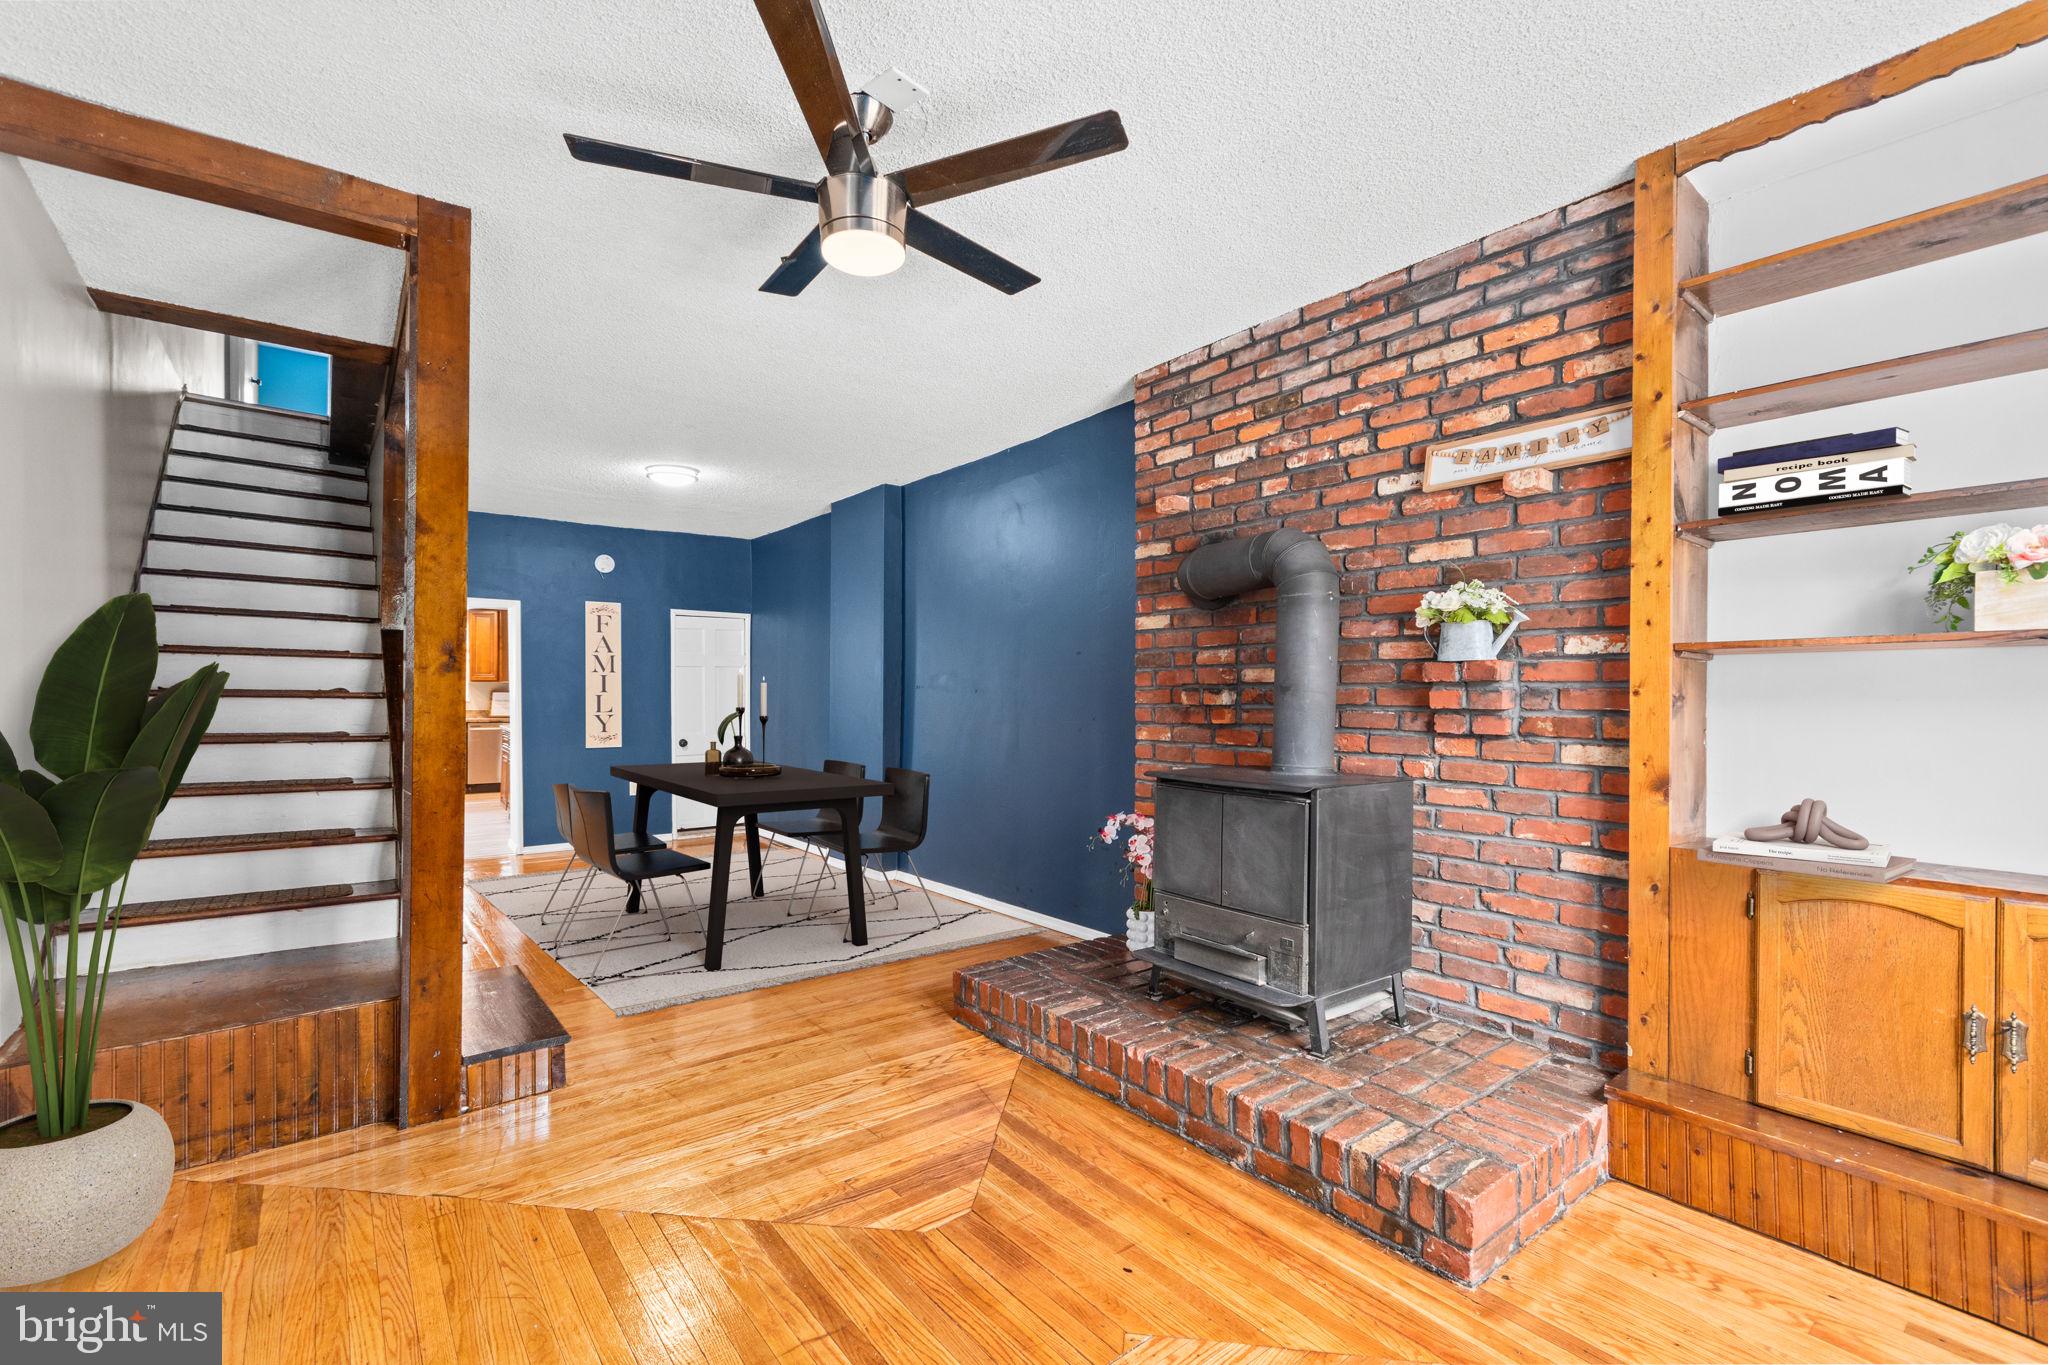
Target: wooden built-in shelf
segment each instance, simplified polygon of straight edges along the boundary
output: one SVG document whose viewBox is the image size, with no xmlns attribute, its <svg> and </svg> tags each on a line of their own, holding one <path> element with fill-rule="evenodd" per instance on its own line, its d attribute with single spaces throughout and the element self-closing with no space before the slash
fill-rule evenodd
<svg viewBox="0 0 2048 1365">
<path fill-rule="evenodd" d="M 2048 477 L 1896 496 L 1857 499 L 1808 507 L 1796 507 L 1679 522 L 1678 535 L 1704 544 L 1837 528 L 1884 524 L 2048 506 Z"/>
<path fill-rule="evenodd" d="M 2048 176 L 2043 176 L 1682 281 L 1680 291 L 1714 315 L 1723 316 L 1826 290 L 2048 231 Z"/>
<path fill-rule="evenodd" d="M 1680 404 L 1681 414 L 1714 430 L 2048 368 L 2048 328 L 2043 328 L 1696 399 Z"/>
<path fill-rule="evenodd" d="M 1676 643 L 1671 647 L 1677 656 L 1694 660 L 1724 655 L 1864 651 L 1931 648 L 1986 648 L 2007 646 L 2048 644 L 2048 629 L 1937 632 L 1916 634 L 1829 636 Z"/>
<path fill-rule="evenodd" d="M 1895 884 L 1907 886 L 1920 886 L 1971 895 L 2048 897 L 2048 875 L 1971 866 L 1920 862 Z M 1776 864 L 1777 869 L 1800 875 L 1825 877 L 1838 869 L 1825 864 L 1787 862 Z M 1698 856 L 1711 854 L 1713 841 L 1707 837 L 1674 840 L 1673 850 Z"/>
</svg>

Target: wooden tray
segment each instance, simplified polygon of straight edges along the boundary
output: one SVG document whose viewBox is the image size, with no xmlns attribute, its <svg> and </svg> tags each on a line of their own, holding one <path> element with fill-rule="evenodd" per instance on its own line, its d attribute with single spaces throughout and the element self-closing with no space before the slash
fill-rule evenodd
<svg viewBox="0 0 2048 1365">
<path fill-rule="evenodd" d="M 721 765 L 717 771 L 720 776 L 739 778 L 765 778 L 775 776 L 782 771 L 778 765 L 770 763 L 755 763 L 744 765 Z"/>
</svg>

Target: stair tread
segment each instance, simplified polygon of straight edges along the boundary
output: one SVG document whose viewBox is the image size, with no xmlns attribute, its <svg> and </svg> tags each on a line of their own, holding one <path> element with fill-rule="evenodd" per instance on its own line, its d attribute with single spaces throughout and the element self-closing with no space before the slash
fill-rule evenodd
<svg viewBox="0 0 2048 1365">
<path fill-rule="evenodd" d="M 221 480 L 199 478 L 187 475 L 164 474 L 162 482 L 196 486 L 271 496 L 291 497 L 303 500 L 332 502 L 349 506 L 368 506 L 367 495 L 359 497 Z"/>
<path fill-rule="evenodd" d="M 343 689 L 242 689 L 228 688 L 221 693 L 222 699 L 376 700 L 384 699 L 386 695 L 383 691 L 362 691 Z M 169 694 L 173 687 L 155 687 L 150 690 L 153 697 Z"/>
<path fill-rule="evenodd" d="M 400 889 L 395 879 L 356 883 L 342 883 L 151 902 L 130 902 L 123 911 L 120 923 L 127 928 L 146 921 L 158 923 L 231 916 L 396 898 Z"/>
<path fill-rule="evenodd" d="M 353 742 L 384 742 L 388 740 L 388 734 L 344 731 L 318 732 L 295 731 L 291 732 L 258 731 L 254 732 L 210 732 L 202 738 L 201 744 L 320 743 Z"/>
<path fill-rule="evenodd" d="M 383 657 L 379 652 L 284 648 L 250 645 L 186 643 L 159 644 L 159 653 L 241 655 L 278 657 L 378 660 Z"/>
<path fill-rule="evenodd" d="M 176 425 L 176 430 L 205 435 L 257 441 L 331 453 L 331 447 L 327 441 L 310 441 L 271 434 L 256 433 L 211 427 L 183 421 L 182 416 Z"/>
<path fill-rule="evenodd" d="M 367 484 L 367 474 L 345 466 L 322 468 L 299 465 L 216 452 L 178 449 L 174 447 L 168 451 L 169 456 L 215 461 L 300 474 L 345 479 Z"/>
<path fill-rule="evenodd" d="M 375 624 L 378 619 L 375 615 L 361 615 L 283 610 L 279 609 L 221 606 L 202 604 L 156 604 L 155 611 L 159 614 L 168 612 L 192 615 L 245 617 L 255 617 L 360 624 Z"/>
<path fill-rule="evenodd" d="M 211 547 L 295 554 L 322 557 L 371 561 L 375 559 L 374 553 L 301 546 L 284 543 L 246 541 L 212 537 L 198 537 L 164 533 L 152 531 L 148 538 L 152 542 L 195 545 Z M 374 588 L 374 584 L 330 583 L 325 586 L 360 588 Z M 142 572 L 153 571 L 146 563 Z"/>
<path fill-rule="evenodd" d="M 140 570 L 141 574 L 240 582 L 248 582 L 372 593 L 377 591 L 376 585 L 339 582 L 331 580 L 235 572 L 231 571 L 145 566 Z"/>
<path fill-rule="evenodd" d="M 398 998 L 400 978 L 399 944 L 395 938 L 288 950 L 117 972 L 110 975 L 98 1042 L 103 1060 L 108 1049 L 175 1039 L 319 1013 L 351 1005 Z M 26 1057 L 19 1033 L 0 1050 L 0 1068 L 21 1065 Z M 133 905 L 123 923 L 133 919 Z"/>
<path fill-rule="evenodd" d="M 322 426 L 331 425 L 331 419 L 324 415 L 207 394 L 187 392 L 182 396 L 181 405 L 186 406 L 194 405 L 243 412 L 288 421 L 297 421 Z"/>
<path fill-rule="evenodd" d="M 159 502 L 153 506 L 153 511 L 180 513 L 203 516 L 281 524 L 319 529 L 328 529 L 353 532 L 370 535 L 372 529 L 366 525 L 325 519 L 293 517 L 280 514 L 241 509 L 208 507 Z"/>
<path fill-rule="evenodd" d="M 570 1041 L 567 1031 L 517 966 L 507 964 L 498 966 L 464 972 L 461 1047 L 465 1065 L 561 1046 Z"/>
<path fill-rule="evenodd" d="M 138 856 L 142 859 L 238 852 L 325 847 L 391 842 L 396 838 L 393 828 L 337 828 L 221 834 L 154 840 L 146 845 Z"/>
<path fill-rule="evenodd" d="M 216 782 L 185 782 L 180 785 L 174 799 L 253 795 L 275 795 L 301 793 L 386 790 L 392 786 L 391 778 L 366 778 L 334 777 L 324 778 L 264 779 Z"/>
</svg>

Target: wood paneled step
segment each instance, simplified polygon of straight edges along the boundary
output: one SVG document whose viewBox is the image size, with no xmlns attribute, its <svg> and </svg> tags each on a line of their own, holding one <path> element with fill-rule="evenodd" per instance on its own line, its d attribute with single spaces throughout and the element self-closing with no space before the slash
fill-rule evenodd
<svg viewBox="0 0 2048 1365">
<path fill-rule="evenodd" d="M 176 799 L 214 797 L 225 797 L 332 792 L 352 792 L 387 789 L 392 785 L 389 777 L 375 778 L 332 777 L 189 783 L 179 785 Z"/>
<path fill-rule="evenodd" d="M 297 731 L 293 732 L 245 732 L 209 733 L 202 738 L 201 745 L 226 744 L 296 744 L 359 743 L 386 743 L 390 737 L 385 733 L 326 732 Z"/>
<path fill-rule="evenodd" d="M 130 902 L 123 911 L 121 925 L 158 924 L 296 910 L 392 899 L 400 894 L 396 879 L 357 883 L 342 883 L 153 902 Z"/>
<path fill-rule="evenodd" d="M 390 842 L 395 840 L 395 830 L 389 828 L 375 829 L 332 828 L 322 829 L 201 836 L 154 840 L 145 846 L 138 858 L 156 858 Z"/>
<path fill-rule="evenodd" d="M 165 475 L 161 482 L 165 484 L 175 484 L 305 500 L 330 502 L 359 506 L 368 506 L 368 495 L 360 497 L 343 497 L 311 491 L 209 479 L 180 475 Z"/>
<path fill-rule="evenodd" d="M 159 645 L 159 654 L 238 655 L 296 658 L 322 658 L 368 660 L 381 660 L 381 654 L 371 651 L 289 649 L 250 645 L 212 645 L 180 643 Z"/>
<path fill-rule="evenodd" d="M 463 984 L 462 1043 L 463 1062 L 466 1066 L 527 1052 L 562 1046 L 569 1041 L 569 1033 L 515 965 L 466 971 Z"/>
<path fill-rule="evenodd" d="M 360 482 L 367 486 L 367 475 L 359 469 L 346 465 L 336 465 L 326 468 L 289 464 L 218 452 L 173 448 L 169 450 L 168 455 L 191 459 L 213 461 L 300 475 L 308 474 Z"/>
<path fill-rule="evenodd" d="M 198 506 L 158 502 L 152 507 L 154 512 L 166 512 L 330 530 L 358 532 L 368 536 L 372 530 L 366 525 L 323 519 L 294 517 L 242 509 Z"/>
<path fill-rule="evenodd" d="M 170 577 L 255 583 L 343 590 L 361 592 L 375 592 L 376 584 L 338 583 L 330 579 L 295 577 L 246 573 L 228 571 L 154 567 L 145 565 L 141 571 L 144 575 L 160 575 Z"/>
<path fill-rule="evenodd" d="M 374 561 L 374 553 L 295 545 L 287 543 L 258 542 L 212 537 L 202 537 L 152 532 L 148 539 L 154 542 L 344 559 L 362 561 Z M 164 572 L 146 563 L 144 572 Z M 336 584 L 329 581 L 324 586 L 363 586 L 354 584 Z"/>
<path fill-rule="evenodd" d="M 219 428 L 180 420 L 177 424 L 176 430 L 211 436 L 256 441 L 296 448 L 313 450 L 332 454 L 328 441 L 311 441 L 277 435 Z"/>
<path fill-rule="evenodd" d="M 369 691 L 342 689 L 229 689 L 222 691 L 222 699 L 284 699 L 307 700 L 376 700 L 384 698 L 386 694 L 381 690 Z M 152 697 L 165 695 L 173 689 L 166 685 L 151 688 Z"/>
<path fill-rule="evenodd" d="M 155 607 L 157 614 L 172 613 L 205 616 L 251 617 L 353 624 L 376 624 L 379 618 L 374 615 L 358 615 L 192 604 L 162 604 Z"/>
</svg>

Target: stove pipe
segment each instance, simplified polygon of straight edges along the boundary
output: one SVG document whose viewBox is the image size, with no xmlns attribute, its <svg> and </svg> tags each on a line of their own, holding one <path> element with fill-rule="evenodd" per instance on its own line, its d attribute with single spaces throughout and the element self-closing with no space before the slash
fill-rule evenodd
<svg viewBox="0 0 2048 1365">
<path fill-rule="evenodd" d="M 1283 528 L 1251 536 L 1205 543 L 1186 556 L 1179 567 L 1178 584 L 1194 605 L 1207 610 L 1221 609 L 1243 593 L 1271 583 L 1277 588 L 1278 600 L 1272 767 L 1288 773 L 1335 772 L 1335 750 L 1338 620 L 1338 571 L 1330 555 L 1317 539 L 1298 530 Z"/>
</svg>

